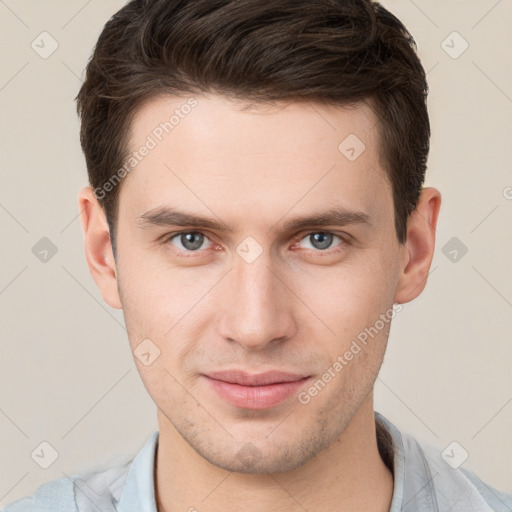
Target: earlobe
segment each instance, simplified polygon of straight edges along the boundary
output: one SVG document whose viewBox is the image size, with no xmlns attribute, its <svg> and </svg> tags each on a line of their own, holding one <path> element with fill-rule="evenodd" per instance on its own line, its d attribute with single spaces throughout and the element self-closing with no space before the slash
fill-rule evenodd
<svg viewBox="0 0 512 512">
<path fill-rule="evenodd" d="M 437 189 L 430 187 L 423 189 L 416 208 L 411 214 L 407 226 L 407 238 L 403 247 L 403 257 L 401 265 L 401 270 L 395 294 L 395 303 L 406 303 L 416 298 L 425 288 L 435 248 L 435 236 L 437 223 L 441 202 L 441 194 Z"/>
<path fill-rule="evenodd" d="M 81 223 L 84 236 L 84 246 L 86 259 L 92 276 L 101 292 L 103 298 L 107 304 L 114 308 L 121 309 L 122 307 L 118 290 L 116 265 L 114 259 L 109 229 L 104 209 L 95 196 L 92 187 L 86 187 L 79 192 L 78 201 Z"/>
</svg>

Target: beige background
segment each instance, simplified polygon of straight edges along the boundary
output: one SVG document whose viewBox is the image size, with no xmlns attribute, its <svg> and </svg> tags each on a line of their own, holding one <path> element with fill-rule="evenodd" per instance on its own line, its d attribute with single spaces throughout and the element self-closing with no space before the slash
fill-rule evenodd
<svg viewBox="0 0 512 512">
<path fill-rule="evenodd" d="M 80 188 L 86 184 L 86 170 L 79 143 L 74 100 L 86 61 L 105 21 L 125 3 L 119 0 L 49 1 L 7 0 L 0 2 L 0 19 L 3 42 L 0 74 L 1 130 L 1 163 L 0 218 L 2 238 L 0 292 L 2 356 L 0 360 L 0 507 L 33 491 L 44 482 L 93 467 L 102 467 L 131 457 L 156 428 L 155 408 L 142 385 L 130 353 L 121 313 L 104 304 L 85 263 L 76 197 Z M 512 492 L 512 337 L 512 169 L 512 72 L 509 61 L 512 48 L 512 2 L 508 0 L 437 1 L 387 0 L 383 4 L 403 20 L 416 39 L 431 88 L 429 104 L 433 132 L 427 184 L 440 188 L 444 199 L 438 227 L 438 240 L 430 279 L 424 293 L 395 318 L 388 351 L 376 390 L 376 409 L 419 439 L 443 449 L 455 440 L 470 454 L 464 465 L 498 488 Z M 45 440 L 58 452 L 58 459 L 47 469 L 40 468 L 30 455 Z M 56 51 L 44 60 L 30 45 L 45 30 L 59 43 Z M 58 252 L 44 264 L 31 251 L 42 237 L 50 238 Z M 456 30 L 470 46 L 456 59 L 464 41 L 451 33 Z M 464 244 L 469 251 L 464 255 L 453 244 Z"/>
</svg>

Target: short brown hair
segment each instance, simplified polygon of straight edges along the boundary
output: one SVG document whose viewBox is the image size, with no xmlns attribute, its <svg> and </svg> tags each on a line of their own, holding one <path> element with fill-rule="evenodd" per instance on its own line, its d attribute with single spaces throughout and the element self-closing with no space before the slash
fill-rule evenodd
<svg viewBox="0 0 512 512">
<path fill-rule="evenodd" d="M 402 243 L 406 240 L 407 218 L 415 208 L 423 185 L 429 148 L 430 128 L 426 102 L 428 91 L 425 72 L 416 53 L 416 43 L 402 23 L 378 3 L 368 0 L 133 0 L 123 7 L 106 23 L 87 66 L 85 80 L 77 96 L 77 109 L 81 119 L 80 137 L 92 188 L 101 189 L 124 164 L 128 153 L 130 125 L 134 115 L 143 102 L 163 94 L 174 95 L 216 93 L 232 98 L 260 102 L 304 100 L 343 106 L 367 100 L 375 112 L 379 125 L 379 154 L 392 187 L 397 238 Z M 106 214 L 114 244 L 120 184 L 99 198 Z"/>
</svg>

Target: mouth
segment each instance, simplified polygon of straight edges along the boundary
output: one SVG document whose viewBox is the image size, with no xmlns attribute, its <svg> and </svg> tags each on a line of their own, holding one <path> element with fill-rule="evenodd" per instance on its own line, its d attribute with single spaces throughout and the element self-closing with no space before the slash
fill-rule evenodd
<svg viewBox="0 0 512 512">
<path fill-rule="evenodd" d="M 222 399 L 235 407 L 254 410 L 271 408 L 287 400 L 299 390 L 311 377 L 288 372 L 276 371 L 270 371 L 258 374 L 250 374 L 237 370 L 213 372 L 203 375 L 210 387 Z"/>
</svg>

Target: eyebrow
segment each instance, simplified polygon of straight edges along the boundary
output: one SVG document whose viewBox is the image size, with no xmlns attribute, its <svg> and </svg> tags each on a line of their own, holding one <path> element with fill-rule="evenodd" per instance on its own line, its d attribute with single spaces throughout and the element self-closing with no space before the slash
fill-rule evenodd
<svg viewBox="0 0 512 512">
<path fill-rule="evenodd" d="M 227 224 L 219 219 L 209 218 L 203 216 L 190 214 L 179 210 L 166 207 L 158 207 L 143 214 L 138 217 L 138 226 L 144 229 L 153 226 L 161 227 L 180 226 L 187 227 L 192 226 L 195 228 L 210 229 L 223 232 L 235 232 L 235 226 Z M 291 219 L 282 223 L 281 228 L 284 231 L 294 231 L 312 227 L 324 226 L 331 225 L 342 226 L 354 224 L 365 224 L 371 226 L 370 216 L 367 212 L 349 210 L 342 207 L 338 207 L 312 214 Z"/>
</svg>

